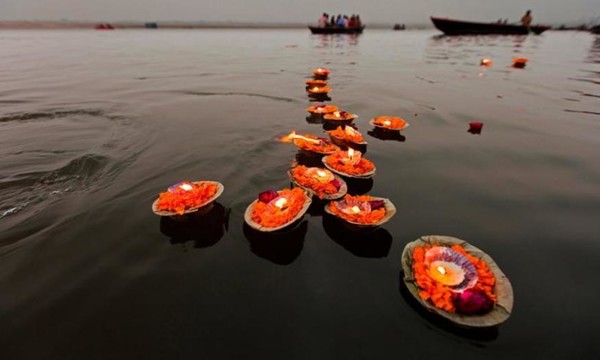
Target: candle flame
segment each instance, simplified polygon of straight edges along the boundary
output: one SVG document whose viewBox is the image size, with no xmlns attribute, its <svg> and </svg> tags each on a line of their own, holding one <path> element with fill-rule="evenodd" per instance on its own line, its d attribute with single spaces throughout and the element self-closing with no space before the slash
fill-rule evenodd
<svg viewBox="0 0 600 360">
<path fill-rule="evenodd" d="M 355 151 L 353 150 L 355 149 L 349 148 L 348 149 L 348 155 L 350 159 L 353 159 Z"/>
<path fill-rule="evenodd" d="M 319 177 L 324 177 L 328 174 L 325 171 L 321 170 L 317 170 L 316 172 Z"/>
<path fill-rule="evenodd" d="M 180 185 L 180 188 L 185 191 L 189 191 L 193 189 L 193 186 L 189 184 L 184 184 Z"/>
<path fill-rule="evenodd" d="M 291 133 L 282 137 L 278 139 L 281 142 L 287 143 L 291 142 L 295 139 L 300 139 L 317 144 L 320 143 L 320 140 L 316 139 L 309 138 L 301 135 L 296 134 L 296 133 L 297 132 L 293 131 Z"/>
<path fill-rule="evenodd" d="M 445 275 L 446 273 L 446 269 L 444 267 L 440 266 L 439 267 L 438 265 L 437 270 L 440 274 Z"/>
<path fill-rule="evenodd" d="M 386 120 L 385 122 L 384 120 L 384 125 L 386 126 L 390 126 L 391 125 L 391 121 L 390 120 Z"/>
<path fill-rule="evenodd" d="M 349 126 L 346 126 L 345 129 L 346 134 L 351 135 L 349 136 L 353 136 L 357 135 L 358 132 L 353 128 Z"/>
<path fill-rule="evenodd" d="M 314 87 L 313 86 L 312 91 L 316 91 L 314 92 L 319 91 L 319 88 L 318 87 Z"/>
<path fill-rule="evenodd" d="M 335 111 L 334 114 L 335 117 L 339 118 L 341 116 L 339 111 Z"/>
<path fill-rule="evenodd" d="M 282 197 L 275 202 L 275 206 L 279 208 L 279 209 L 283 209 L 283 208 L 286 204 L 287 203 L 287 199 Z"/>
<path fill-rule="evenodd" d="M 361 213 L 360 212 L 360 208 L 357 206 L 353 206 L 351 209 L 351 211 L 355 214 Z"/>
</svg>

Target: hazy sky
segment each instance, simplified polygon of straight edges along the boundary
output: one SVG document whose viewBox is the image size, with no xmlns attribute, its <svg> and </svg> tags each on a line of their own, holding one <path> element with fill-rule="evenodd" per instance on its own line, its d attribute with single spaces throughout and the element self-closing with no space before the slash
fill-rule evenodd
<svg viewBox="0 0 600 360">
<path fill-rule="evenodd" d="M 592 21 L 600 22 L 600 0 L 0 0 L 0 20 L 58 20 L 62 19 L 77 20 L 104 20 L 108 21 L 129 20 L 149 21 L 154 20 L 263 22 L 287 22 L 306 23 L 315 21 L 319 14 L 324 11 L 331 13 L 359 13 L 365 22 L 380 23 L 429 23 L 428 16 L 433 15 L 485 21 L 506 18 L 516 22 L 527 8 L 533 10 L 534 22 L 549 23 Z"/>
</svg>

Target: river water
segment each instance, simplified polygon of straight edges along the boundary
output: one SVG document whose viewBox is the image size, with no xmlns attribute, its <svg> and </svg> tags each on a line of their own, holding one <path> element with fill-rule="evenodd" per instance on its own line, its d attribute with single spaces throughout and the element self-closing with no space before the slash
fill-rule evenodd
<svg viewBox="0 0 600 360">
<path fill-rule="evenodd" d="M 305 30 L 1 31 L 0 36 L 0 359 L 222 358 L 327 359 L 338 358 L 581 358 L 599 354 L 597 310 L 600 246 L 600 38 L 583 32 L 548 32 L 540 36 L 443 37 L 434 31 L 367 31 L 361 36 L 313 36 Z M 243 212 L 260 191 L 288 186 L 286 171 L 296 156 L 295 147 L 274 140 L 292 130 L 323 135 L 323 127 L 306 120 L 304 82 L 316 66 L 330 67 L 331 102 L 361 116 L 355 123 L 369 143 L 366 156 L 377 165 L 377 176 L 359 190 L 392 199 L 399 212 L 377 232 L 356 236 L 314 207 L 298 227 L 275 239 L 258 236 L 243 225 Z M 425 316 L 402 290 L 400 256 L 406 243 L 428 234 L 450 235 L 469 241 L 492 256 L 512 282 L 515 294 L 514 313 L 504 325 L 491 331 L 463 331 Z M 155 216 L 149 207 L 159 192 L 184 178 L 222 181 L 226 190 L 208 216 L 184 224 Z M 382 113 L 403 116 L 411 125 L 399 136 L 385 140 L 373 136 L 367 120 Z M 509 67 L 515 55 L 530 59 L 525 70 Z M 466 132 L 471 121 L 485 122 L 481 135 Z M 478 66 L 484 56 L 493 60 L 491 69 Z"/>
</svg>

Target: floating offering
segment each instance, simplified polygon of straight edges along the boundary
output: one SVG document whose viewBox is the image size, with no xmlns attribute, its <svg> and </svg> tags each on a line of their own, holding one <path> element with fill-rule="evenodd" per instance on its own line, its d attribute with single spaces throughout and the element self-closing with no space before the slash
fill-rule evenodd
<svg viewBox="0 0 600 360">
<path fill-rule="evenodd" d="M 353 120 L 358 118 L 358 116 L 345 111 L 334 111 L 334 112 L 327 114 L 323 115 L 325 120 L 334 121 L 348 122 L 352 122 Z"/>
<path fill-rule="evenodd" d="M 390 116 L 386 115 L 382 115 L 371 119 L 369 123 L 373 126 L 381 129 L 393 131 L 400 131 L 408 127 L 410 124 L 403 119 L 399 117 Z"/>
<path fill-rule="evenodd" d="M 327 95 L 332 89 L 329 87 L 326 86 L 322 87 L 314 86 L 312 87 L 308 87 L 306 91 L 313 95 Z"/>
<path fill-rule="evenodd" d="M 513 306 L 513 293 L 511 284 L 490 256 L 479 249 L 460 239 L 446 236 L 424 236 L 406 245 L 402 255 L 402 265 L 404 273 L 404 282 L 411 294 L 427 309 L 459 325 L 467 327 L 489 327 L 499 325 L 509 317 Z"/>
<path fill-rule="evenodd" d="M 291 142 L 300 149 L 313 155 L 327 155 L 332 154 L 341 149 L 338 146 L 331 143 L 328 139 L 315 136 L 311 134 L 298 135 L 294 130 L 289 134 L 278 139 L 282 142 Z"/>
<path fill-rule="evenodd" d="M 481 60 L 480 65 L 486 67 L 491 67 L 493 63 L 491 59 L 487 58 L 485 58 Z"/>
<path fill-rule="evenodd" d="M 326 80 L 316 79 L 308 79 L 310 80 L 306 80 L 305 83 L 307 86 L 308 87 L 315 87 L 313 86 L 324 87 L 328 85 L 328 84 Z"/>
<path fill-rule="evenodd" d="M 483 124 L 483 122 L 473 122 L 469 123 L 469 128 L 468 132 L 472 133 L 473 134 L 480 134 L 482 130 Z"/>
<path fill-rule="evenodd" d="M 305 109 L 309 112 L 314 115 L 320 115 L 332 113 L 339 110 L 338 106 L 333 105 L 319 104 L 320 105 L 311 106 Z"/>
<path fill-rule="evenodd" d="M 224 186 L 221 183 L 212 181 L 199 181 L 197 182 L 182 182 L 169 187 L 166 192 L 160 193 L 158 198 L 152 203 L 152 209 L 155 214 L 162 216 L 169 216 L 182 215 L 194 212 L 210 204 L 220 196 L 224 190 Z"/>
<path fill-rule="evenodd" d="M 339 126 L 334 130 L 328 132 L 332 141 L 333 142 L 339 145 L 344 142 L 357 145 L 366 145 L 367 143 L 364 138 L 362 134 L 355 129 L 350 126 L 343 127 Z"/>
<path fill-rule="evenodd" d="M 298 186 L 321 199 L 331 200 L 340 198 L 346 194 L 347 190 L 347 186 L 344 180 L 330 171 L 326 169 L 314 167 L 308 167 L 301 165 L 290 170 L 288 173 L 292 182 L 293 183 Z"/>
<path fill-rule="evenodd" d="M 375 165 L 370 161 L 362 157 L 362 152 L 350 148 L 346 151 L 339 151 L 327 156 L 323 157 L 322 161 L 327 168 L 332 171 L 346 177 L 363 179 L 372 177 L 376 170 Z"/>
<path fill-rule="evenodd" d="M 364 195 L 356 196 L 346 195 L 343 200 L 333 201 L 329 204 L 325 206 L 325 211 L 330 214 L 339 218 L 353 225 L 360 227 L 377 227 L 388 221 L 396 212 L 396 208 L 389 199 Z"/>
<path fill-rule="evenodd" d="M 307 210 L 311 203 L 311 198 L 301 187 L 290 189 L 285 189 L 278 191 L 269 190 L 259 194 L 259 198 L 249 205 L 244 215 L 245 220 L 248 225 L 257 230 L 267 232 L 275 231 L 286 227 L 292 224 L 301 218 Z"/>
<path fill-rule="evenodd" d="M 326 77 L 330 74 L 330 70 L 325 68 L 317 68 L 313 70 L 313 74 L 317 77 Z"/>
<path fill-rule="evenodd" d="M 517 57 L 518 58 L 513 58 L 513 62 L 512 66 L 515 68 L 524 68 L 526 65 L 528 61 L 528 59 L 527 58 Z"/>
</svg>

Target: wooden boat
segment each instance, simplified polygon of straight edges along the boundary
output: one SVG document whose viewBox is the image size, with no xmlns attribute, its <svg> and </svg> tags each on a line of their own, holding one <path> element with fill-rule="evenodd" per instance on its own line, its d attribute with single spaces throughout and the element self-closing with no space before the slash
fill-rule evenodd
<svg viewBox="0 0 600 360">
<path fill-rule="evenodd" d="M 552 27 L 548 26 L 540 25 L 535 25 L 527 27 L 520 25 L 496 23 L 488 23 L 464 21 L 441 18 L 431 17 L 431 19 L 436 28 L 448 35 L 482 35 L 489 34 L 512 35 L 518 34 L 525 35 L 529 34 L 531 32 L 538 35 Z"/>
<path fill-rule="evenodd" d="M 105 23 L 107 24 L 99 24 L 95 26 L 95 29 L 98 30 L 114 30 L 114 28 L 111 24 Z"/>
<path fill-rule="evenodd" d="M 365 27 L 364 25 L 360 27 L 347 28 L 335 27 L 324 27 L 308 26 L 312 34 L 361 34 Z"/>
</svg>

